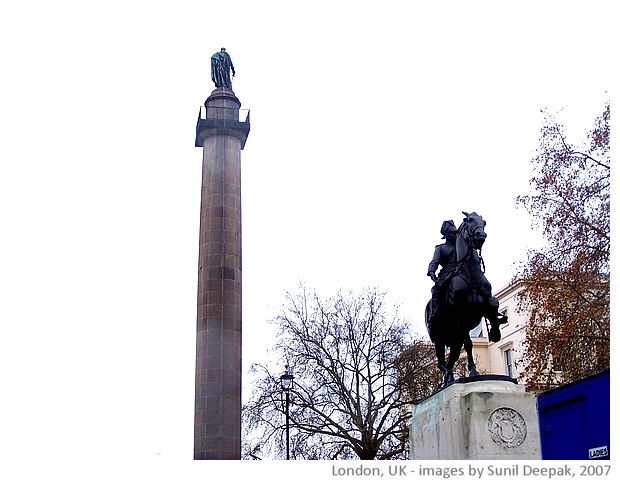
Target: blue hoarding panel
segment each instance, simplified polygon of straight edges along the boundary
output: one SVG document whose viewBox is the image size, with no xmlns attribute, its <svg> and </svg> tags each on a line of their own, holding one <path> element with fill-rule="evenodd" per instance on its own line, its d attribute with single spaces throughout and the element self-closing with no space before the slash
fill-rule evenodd
<svg viewBox="0 0 620 480">
<path fill-rule="evenodd" d="M 537 405 L 540 431 L 542 460 L 573 460 L 610 459 L 610 369 L 602 372 L 542 393 L 537 398 Z"/>
</svg>

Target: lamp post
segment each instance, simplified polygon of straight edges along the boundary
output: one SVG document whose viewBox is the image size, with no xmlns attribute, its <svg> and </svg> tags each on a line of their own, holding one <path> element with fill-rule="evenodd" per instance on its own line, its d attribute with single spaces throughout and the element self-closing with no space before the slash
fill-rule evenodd
<svg viewBox="0 0 620 480">
<path fill-rule="evenodd" d="M 280 376 L 281 386 L 282 390 L 285 392 L 286 402 L 285 410 L 286 418 L 286 459 L 289 460 L 290 459 L 289 448 L 289 392 L 292 388 L 293 382 L 294 377 L 289 370 L 289 366 L 287 363 L 285 373 Z"/>
</svg>

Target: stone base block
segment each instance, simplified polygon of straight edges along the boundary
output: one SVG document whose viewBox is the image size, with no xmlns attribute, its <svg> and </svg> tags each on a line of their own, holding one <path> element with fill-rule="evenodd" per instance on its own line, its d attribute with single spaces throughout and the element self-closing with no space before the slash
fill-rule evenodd
<svg viewBox="0 0 620 480">
<path fill-rule="evenodd" d="M 412 408 L 412 420 L 410 428 L 410 459 L 420 460 L 541 460 L 540 438 L 535 396 L 525 392 L 525 387 L 514 383 L 511 378 L 494 375 L 483 375 L 475 378 L 460 380 L 433 395 Z"/>
</svg>

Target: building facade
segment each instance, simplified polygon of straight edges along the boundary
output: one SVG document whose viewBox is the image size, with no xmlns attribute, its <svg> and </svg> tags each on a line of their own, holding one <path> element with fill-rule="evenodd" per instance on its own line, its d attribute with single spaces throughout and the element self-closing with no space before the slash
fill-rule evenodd
<svg viewBox="0 0 620 480">
<path fill-rule="evenodd" d="M 522 287 L 517 283 L 511 283 L 494 293 L 500 304 L 499 311 L 508 317 L 508 322 L 500 327 L 502 336 L 500 342 L 488 343 L 488 333 L 483 320 L 482 327 L 472 331 L 473 351 L 479 371 L 486 374 L 506 375 L 516 379 L 523 373 L 515 361 L 523 356 L 525 337 L 525 329 L 528 319 L 526 313 L 518 311 L 517 296 Z"/>
</svg>

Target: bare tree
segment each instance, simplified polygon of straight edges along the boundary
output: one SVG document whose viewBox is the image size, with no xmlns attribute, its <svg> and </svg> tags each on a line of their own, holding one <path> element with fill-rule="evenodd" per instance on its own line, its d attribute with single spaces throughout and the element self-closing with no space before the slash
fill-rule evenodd
<svg viewBox="0 0 620 480">
<path fill-rule="evenodd" d="M 412 404 L 417 404 L 430 396 L 443 386 L 444 381 L 443 374 L 437 367 L 437 358 L 434 344 L 427 339 L 415 338 L 412 343 L 398 357 L 395 363 L 401 376 L 400 380 L 408 397 Z M 461 357 L 456 363 L 453 370 L 456 378 L 462 378 L 470 376 L 466 357 Z M 480 373 L 485 374 L 484 368 L 480 368 Z"/>
<path fill-rule="evenodd" d="M 517 197 L 517 204 L 527 208 L 533 217 L 534 224 L 542 229 L 547 244 L 541 249 L 528 251 L 528 259 L 515 279 L 524 285 L 519 298 L 521 308 L 529 314 L 524 354 L 521 362 L 526 372 L 524 378 L 529 388 L 543 390 L 563 382 L 568 382 L 608 368 L 610 364 L 610 264 L 610 160 L 609 137 L 610 106 L 606 104 L 602 115 L 596 121 L 588 135 L 589 143 L 582 148 L 574 147 L 567 138 L 563 126 L 557 123 L 552 115 L 547 114 L 543 123 L 538 151 L 532 160 L 533 175 L 530 181 L 533 194 Z"/>
<path fill-rule="evenodd" d="M 399 317 L 397 308 L 388 308 L 384 303 L 386 294 L 368 287 L 358 294 L 340 291 L 332 297 L 325 299 L 301 285 L 296 294 L 287 293 L 285 305 L 274 321 L 280 329 L 274 353 L 285 359 L 294 375 L 294 386 L 290 393 L 290 436 L 292 459 L 402 459 L 408 456 L 407 434 L 411 415 L 411 395 L 398 367 L 399 357 L 412 343 L 408 324 Z M 282 458 L 284 447 L 284 403 L 278 374 L 274 374 L 264 365 L 254 364 L 252 370 L 256 377 L 252 398 L 243 408 L 244 432 L 244 458 Z"/>
</svg>

